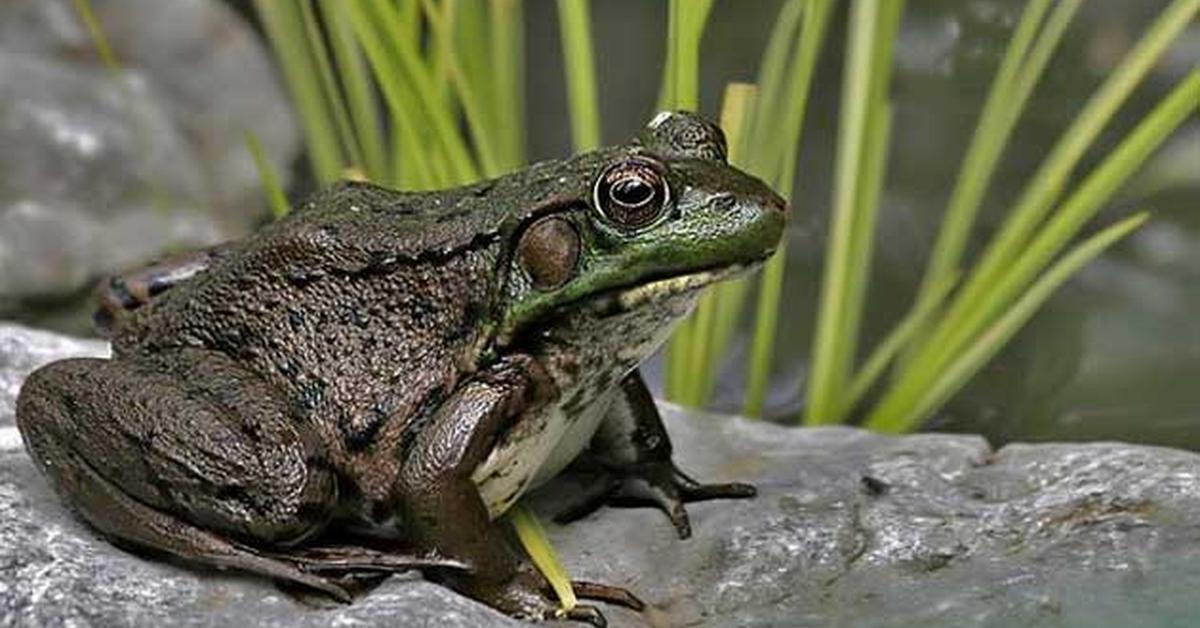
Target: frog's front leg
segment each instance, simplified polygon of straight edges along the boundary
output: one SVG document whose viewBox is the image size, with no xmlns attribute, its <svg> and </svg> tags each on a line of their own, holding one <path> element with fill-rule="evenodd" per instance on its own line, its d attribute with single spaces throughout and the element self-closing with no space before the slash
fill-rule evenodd
<svg viewBox="0 0 1200 628">
<path fill-rule="evenodd" d="M 548 583 L 510 547 L 507 532 L 492 520 L 471 475 L 497 441 L 499 434 L 527 411 L 535 410 L 555 395 L 552 382 L 533 357 L 514 355 L 465 382 L 440 406 L 430 424 L 420 432 L 404 466 L 398 490 L 408 530 L 416 542 L 466 564 L 470 575 L 460 573 L 436 574 L 453 588 L 519 618 L 545 619 L 559 616 L 558 605 L 553 599 Z M 576 587 L 579 597 L 604 600 L 640 610 L 642 603 L 624 589 L 579 582 Z M 604 626 L 604 618 L 595 607 L 578 606 L 564 617 Z"/>
<path fill-rule="evenodd" d="M 639 372 L 635 371 L 625 378 L 611 407 L 593 438 L 589 452 L 599 461 L 606 475 L 585 498 L 556 517 L 557 522 L 566 523 L 586 516 L 605 504 L 621 507 L 655 507 L 667 514 L 681 539 L 691 537 L 691 526 L 684 504 L 704 500 L 753 497 L 757 492 L 753 486 L 741 483 L 701 484 L 680 470 L 672 461 L 672 446 L 655 403 Z"/>
<path fill-rule="evenodd" d="M 218 260 L 229 252 L 231 245 L 227 243 L 201 249 L 175 254 L 131 271 L 109 277 L 98 286 L 96 292 L 97 307 L 93 314 L 93 323 L 102 334 L 110 334 L 127 313 L 142 307 L 162 293 L 204 272 Z"/>
</svg>

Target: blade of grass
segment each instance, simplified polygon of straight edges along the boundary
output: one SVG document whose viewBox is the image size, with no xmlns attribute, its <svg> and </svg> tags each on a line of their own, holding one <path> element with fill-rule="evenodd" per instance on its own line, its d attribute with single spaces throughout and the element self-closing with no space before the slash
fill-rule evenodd
<svg viewBox="0 0 1200 628">
<path fill-rule="evenodd" d="M 883 374 L 891 362 L 908 343 L 915 333 L 926 324 L 936 313 L 939 306 L 950 293 L 957 280 L 956 276 L 951 276 L 939 286 L 916 301 L 910 311 L 876 347 L 852 380 L 844 403 L 847 409 L 855 407 Z"/>
<path fill-rule="evenodd" d="M 898 31 L 904 4 L 898 0 L 882 4 L 876 31 L 877 41 L 873 51 L 870 104 L 864 138 L 862 169 L 857 178 L 855 221 L 851 236 L 845 310 L 845 316 L 841 322 L 844 345 L 840 351 L 845 364 L 844 384 L 832 417 L 824 417 L 830 422 L 840 423 L 851 409 L 845 398 L 853 372 L 871 267 L 879 203 L 885 179 L 891 134 L 892 109 L 888 97 L 891 75 L 893 42 Z"/>
<path fill-rule="evenodd" d="M 787 87 L 786 73 L 793 49 L 800 38 L 797 32 L 809 0 L 788 0 L 780 10 L 779 15 L 769 37 L 760 66 L 758 84 L 760 91 L 751 120 L 751 128 L 743 136 L 742 142 L 754 150 L 745 150 L 740 162 L 729 161 L 768 181 L 774 181 L 778 175 L 775 170 L 786 147 L 786 138 L 781 137 L 774 125 L 783 115 L 779 108 L 786 106 L 779 93 Z"/>
<path fill-rule="evenodd" d="M 254 0 L 255 11 L 271 44 L 300 119 L 315 177 L 322 183 L 328 183 L 338 179 L 344 163 L 336 133 L 330 123 L 332 119 L 314 69 L 315 62 L 309 49 L 298 7 L 294 2 L 274 2 L 270 0 Z"/>
<path fill-rule="evenodd" d="M 418 64 L 432 81 L 434 91 L 431 100 L 439 110 L 446 110 L 457 122 L 459 115 L 458 104 L 451 95 L 452 87 L 452 78 L 448 60 L 454 42 L 445 40 L 446 25 L 452 25 L 456 19 L 458 2 L 450 2 L 440 1 L 435 7 L 430 0 L 420 0 L 421 14 L 424 18 L 421 23 L 424 27 L 422 40 L 423 46 L 413 46 L 413 50 L 417 53 Z"/>
<path fill-rule="evenodd" d="M 377 38 L 392 60 L 393 73 L 389 77 L 402 78 L 409 86 L 408 92 L 416 96 L 414 100 L 420 111 L 424 129 L 428 130 L 432 139 L 444 153 L 452 170 L 452 184 L 458 184 L 479 179 L 479 172 L 451 111 L 439 101 L 439 92 L 435 79 L 422 59 L 417 40 L 392 37 L 380 34 Z M 363 19 L 355 20 L 360 32 L 377 28 L 380 24 L 393 23 L 399 19 L 400 13 L 394 4 L 386 2 L 359 1 L 349 3 Z"/>
<path fill-rule="evenodd" d="M 1017 121 L 1068 23 L 1082 0 L 1070 0 L 1059 4 L 1049 26 L 1037 35 L 1052 0 L 1031 0 L 1025 7 L 992 84 L 946 210 L 918 295 L 918 301 L 957 271 L 982 200 Z M 1041 52 L 1026 58 L 1031 46 Z M 1019 83 L 1022 89 L 1014 89 Z"/>
<path fill-rule="evenodd" d="M 93 45 L 106 71 L 110 74 L 118 88 L 122 103 L 131 122 L 139 154 L 149 154 L 152 140 L 151 133 L 145 118 L 140 112 L 132 84 L 124 75 L 120 62 L 113 49 L 101 23 L 95 13 L 90 0 L 73 0 L 73 7 L 77 16 L 84 24 Z M 161 215 L 169 215 L 175 206 L 172 195 L 159 180 L 153 178 L 144 184 L 154 210 Z"/>
<path fill-rule="evenodd" d="M 427 189 L 446 183 L 442 177 L 435 176 L 430 161 L 430 152 L 417 131 L 423 118 L 411 94 L 411 88 L 405 81 L 394 52 L 386 42 L 386 35 L 381 28 L 381 24 L 396 23 L 396 19 L 386 22 L 379 22 L 377 17 L 367 12 L 365 3 L 356 0 L 343 3 L 347 8 L 349 21 L 366 56 L 389 110 L 393 127 L 393 174 L 398 182 L 411 189 Z"/>
<path fill-rule="evenodd" d="M 600 145 L 600 125 L 597 104 L 597 94 L 589 11 L 590 3 L 586 0 L 558 0 L 558 12 L 569 103 L 573 146 L 577 153 L 593 150 Z"/>
<path fill-rule="evenodd" d="M 667 108 L 694 111 L 699 109 L 699 61 L 700 45 L 712 5 L 712 0 L 669 0 L 679 6 L 674 13 L 678 23 L 673 32 L 670 41 L 674 44 L 675 60 L 673 75 L 674 80 L 673 97 Z"/>
<path fill-rule="evenodd" d="M 988 291 L 967 304 L 966 315 L 957 320 L 944 320 L 914 362 L 908 365 L 888 393 L 872 413 L 875 420 L 885 423 L 895 422 L 897 416 L 908 416 L 930 382 L 940 376 L 948 362 L 972 340 L 1045 265 L 1111 197 L 1121 185 L 1171 133 L 1191 115 L 1200 96 L 1200 70 L 1195 70 L 1177 86 L 1105 159 L 1060 207 L 1053 217 L 990 286 Z"/>
<path fill-rule="evenodd" d="M 1081 184 L 1077 189 L 1054 213 L 1050 220 L 1038 231 L 1029 245 L 1014 261 L 993 287 L 972 309 L 972 314 L 950 337 L 949 346 L 958 346 L 996 312 L 1003 308 L 1010 295 L 1015 293 L 1070 241 L 1080 230 L 1112 197 L 1119 188 L 1178 127 L 1191 116 L 1196 103 L 1200 101 L 1200 70 L 1195 70 L 1177 86 L 1105 159 Z"/>
<path fill-rule="evenodd" d="M 498 71 L 503 65 L 500 60 L 491 58 L 491 35 L 488 22 L 488 8 L 483 0 L 454 0 L 457 8 L 457 16 L 453 23 L 454 31 L 451 45 L 455 51 L 461 71 L 467 82 L 473 86 L 478 98 L 486 105 L 488 124 L 493 125 L 499 122 L 494 108 L 497 95 L 493 92 L 496 85 L 489 75 L 493 64 Z"/>
<path fill-rule="evenodd" d="M 664 73 L 659 109 L 696 111 L 698 107 L 699 77 L 699 47 L 708 13 L 711 8 L 711 0 L 670 0 L 668 14 L 667 62 Z M 689 317 L 677 327 L 669 342 L 666 353 L 668 366 L 667 381 L 667 397 L 675 401 L 682 401 L 687 398 L 695 375 L 694 366 L 690 361 L 695 343 L 701 332 L 694 317 Z"/>
<path fill-rule="evenodd" d="M 252 157 L 260 179 L 268 206 L 277 220 L 288 213 L 290 209 L 286 196 L 275 172 L 266 157 L 258 137 L 252 131 L 246 131 L 245 136 L 245 143 Z"/>
<path fill-rule="evenodd" d="M 676 56 L 676 40 L 681 36 L 679 32 L 679 6 L 675 1 L 671 0 L 667 2 L 668 12 L 668 29 L 664 57 L 663 71 L 660 83 L 659 97 L 657 103 L 657 110 L 668 110 L 670 103 L 676 102 L 675 90 Z"/>
<path fill-rule="evenodd" d="M 382 140 L 383 130 L 373 82 L 361 50 L 346 16 L 343 0 L 321 0 L 321 14 L 328 28 L 338 76 L 343 86 L 347 104 L 358 141 L 361 146 L 363 162 L 368 179 L 379 182 L 396 184 L 389 177 L 387 166 L 387 154 Z"/>
<path fill-rule="evenodd" d="M 561 603 L 564 610 L 571 610 L 578 604 L 569 576 L 559 560 L 556 552 L 549 542 L 544 529 L 536 517 L 523 505 L 518 504 L 512 508 L 508 515 L 521 542 L 536 567 L 547 579 Z"/>
<path fill-rule="evenodd" d="M 867 251 L 870 247 L 857 247 L 854 241 L 867 239 L 871 235 L 858 233 L 870 219 L 861 215 L 865 179 L 862 175 L 872 158 L 867 152 L 871 148 L 885 148 L 887 143 L 870 141 L 869 133 L 887 126 L 872 123 L 873 114 L 880 115 L 887 92 L 879 88 L 887 83 L 879 74 L 890 73 L 890 67 L 880 67 L 875 64 L 891 54 L 881 49 L 891 47 L 899 20 L 900 3 L 877 0 L 856 0 L 851 6 L 847 55 L 844 72 L 832 226 L 823 279 L 811 367 L 812 371 L 805 422 L 815 424 L 836 421 L 850 374 L 857 331 L 856 295 L 863 289 L 858 283 L 866 276 L 860 260 L 853 256 Z"/>
<path fill-rule="evenodd" d="M 787 88 L 778 91 L 786 106 L 764 104 L 760 98 L 756 120 L 762 111 L 777 111 L 783 131 L 780 135 L 786 143 L 778 164 L 772 166 L 777 174 L 771 179 L 774 189 L 786 198 L 790 198 L 801 136 L 816 64 L 825 40 L 834 4 L 832 0 L 810 0 L 804 13 L 799 37 L 787 76 Z M 744 408 L 744 414 L 751 417 L 761 416 L 765 402 L 767 386 L 774 353 L 775 339 L 786 257 L 786 243 L 783 243 L 766 265 L 760 277 L 754 329 L 750 351 Z"/>
<path fill-rule="evenodd" d="M 707 388 L 707 381 L 712 377 L 712 366 L 709 362 L 711 348 L 707 342 L 711 334 L 710 330 L 714 322 L 716 311 L 715 295 L 711 289 L 705 291 L 700 295 L 695 312 L 692 318 L 692 328 L 688 343 L 683 345 L 682 351 L 688 355 L 688 378 L 683 383 L 683 390 L 680 401 L 685 405 L 695 407 L 702 406 L 706 400 L 701 397 L 703 390 Z"/>
<path fill-rule="evenodd" d="M 1142 213 L 1130 217 L 1102 231 L 1080 244 L 1052 266 L 1000 317 L 952 360 L 937 378 L 922 388 L 922 395 L 910 410 L 904 414 L 872 416 L 866 426 L 875 431 L 894 433 L 908 432 L 917 427 L 924 418 L 943 404 L 992 358 L 1056 291 L 1064 282 L 1111 245 L 1144 223 L 1149 215 Z"/>
<path fill-rule="evenodd" d="M 1200 10 L 1200 0 L 1175 0 L 1156 20 L 1092 97 L 1052 150 L 1020 197 L 998 234 L 994 237 L 960 292 L 953 301 L 938 331 L 930 336 L 918 351 L 914 360 L 924 360 L 923 367 L 928 368 L 929 355 L 945 346 L 946 334 L 958 327 L 963 319 L 971 315 L 972 309 L 997 281 L 997 276 L 1005 272 L 1054 203 L 1081 158 L 1121 105 L 1171 43 Z"/>
<path fill-rule="evenodd" d="M 499 131 L 502 160 L 502 166 L 507 170 L 515 169 L 525 162 L 524 131 L 524 44 L 522 3 L 518 0 L 492 0 L 489 4 L 489 18 L 493 85 L 492 92 L 496 114 L 495 122 Z"/>
<path fill-rule="evenodd" d="M 330 57 L 312 3 L 308 1 L 296 2 L 301 10 L 301 18 L 305 34 L 317 74 L 318 83 L 327 106 L 326 110 L 332 114 L 333 127 L 336 133 L 344 155 L 348 156 L 348 164 L 343 163 L 343 170 L 348 166 L 360 169 L 364 167 L 364 161 L 358 138 L 351 123 L 344 96 L 331 68 Z"/>
<path fill-rule="evenodd" d="M 432 0 L 421 0 L 427 20 L 432 26 L 432 37 L 434 44 L 440 51 L 450 80 L 456 91 L 466 117 L 483 175 L 488 178 L 497 176 L 502 172 L 493 135 L 496 130 L 492 124 L 486 106 L 476 97 L 475 86 L 471 84 L 466 73 L 462 70 L 454 44 L 454 34 L 451 21 L 452 11 L 438 11 Z M 455 6 L 452 2 L 443 6 L 447 7 Z"/>
<path fill-rule="evenodd" d="M 858 342 L 858 331 L 862 319 L 870 268 L 873 257 L 873 242 L 877 215 L 886 169 L 886 161 L 890 139 L 892 114 L 890 105 L 880 103 L 870 117 L 858 194 L 855 224 L 852 233 L 850 259 L 854 260 L 848 270 L 848 279 L 847 301 L 842 325 L 846 331 L 844 336 L 847 374 L 847 381 L 852 376 L 853 359 L 857 352 Z M 809 423 L 842 423 L 852 408 L 851 398 L 852 386 L 848 381 L 840 396 L 831 416 L 808 416 Z"/>
<path fill-rule="evenodd" d="M 121 66 L 99 21 L 96 16 L 92 6 L 90 0 L 71 0 L 76 13 L 87 29 L 91 40 L 104 66 L 111 72 L 120 72 Z"/>
</svg>

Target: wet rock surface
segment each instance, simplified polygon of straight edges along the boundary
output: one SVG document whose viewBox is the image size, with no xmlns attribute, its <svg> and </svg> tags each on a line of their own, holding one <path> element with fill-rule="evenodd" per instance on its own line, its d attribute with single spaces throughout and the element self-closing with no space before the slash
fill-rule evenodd
<svg viewBox="0 0 1200 628">
<path fill-rule="evenodd" d="M 1011 445 L 995 452 L 979 437 L 930 434 L 891 438 L 848 428 L 797 429 L 687 412 L 663 406 L 682 467 L 705 479 L 741 479 L 756 482 L 761 494 L 751 501 L 697 504 L 690 507 L 695 537 L 681 542 L 659 512 L 608 509 L 568 526 L 550 526 L 551 537 L 575 577 L 628 586 L 652 605 L 643 616 L 612 608 L 605 611 L 614 626 L 1189 626 L 1200 613 L 1194 592 L 1200 583 L 1200 456 L 1185 451 L 1111 443 Z M 0 428 L 0 625 L 31 626 L 217 626 L 513 626 L 522 625 L 415 576 L 395 577 L 353 605 L 329 610 L 306 609 L 264 581 L 227 574 L 207 574 L 134 556 L 106 544 L 71 514 L 33 467 L 8 420 Z M 103 351 L 103 347 L 0 323 L 0 376 L 6 383 L 43 360 Z M 584 477 L 563 478 L 537 494 L 534 506 L 549 514 L 578 495 Z M 0 417 L 11 416 L 11 398 L 1 397 Z"/>
</svg>

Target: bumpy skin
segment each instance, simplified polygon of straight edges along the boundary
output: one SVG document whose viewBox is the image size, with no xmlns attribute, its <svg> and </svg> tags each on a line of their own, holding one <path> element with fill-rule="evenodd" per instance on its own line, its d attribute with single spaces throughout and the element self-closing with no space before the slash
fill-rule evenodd
<svg viewBox="0 0 1200 628">
<path fill-rule="evenodd" d="M 667 512 L 682 537 L 690 533 L 683 501 L 752 495 L 747 485 L 700 486 L 674 469 L 665 430 L 635 369 L 691 305 L 701 285 L 763 260 L 782 234 L 785 206 L 761 182 L 726 166 L 720 130 L 690 113 L 657 117 L 638 142 L 532 168 L 497 180 L 447 191 L 410 195 L 355 182 L 336 186 L 250 238 L 139 271 L 102 291 L 101 311 L 113 330 L 112 360 L 78 359 L 53 363 L 31 374 L 18 399 L 17 421 L 34 459 L 87 520 L 117 542 L 194 563 L 246 570 L 350 599 L 356 584 L 380 573 L 414 568 L 515 616 L 541 618 L 556 612 L 546 584 L 513 549 L 494 519 L 524 492 L 570 462 L 589 442 L 614 479 L 575 516 L 607 499 L 624 505 L 641 493 Z M 598 176 L 632 160 L 658 169 L 663 202 L 653 222 L 634 227 L 614 221 L 593 191 Z M 579 582 L 581 595 L 637 607 L 641 603 L 623 590 Z M 594 607 L 579 607 L 569 617 L 600 624 L 604 619 Z M 549 230 L 529 227 L 545 220 L 555 221 Z"/>
</svg>

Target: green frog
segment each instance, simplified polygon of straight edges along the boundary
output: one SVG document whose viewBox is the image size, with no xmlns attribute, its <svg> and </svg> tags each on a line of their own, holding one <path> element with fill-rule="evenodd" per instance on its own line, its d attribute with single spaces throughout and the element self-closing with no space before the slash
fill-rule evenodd
<svg viewBox="0 0 1200 628">
<path fill-rule="evenodd" d="M 774 251 L 784 230 L 788 206 L 765 183 L 728 165 L 720 128 L 693 113 L 660 113 L 632 143 L 542 164 L 486 182 L 435 192 L 399 192 L 356 181 L 335 185 L 244 240 L 170 260 L 108 282 L 97 318 L 112 334 L 113 358 L 59 360 L 32 373 L 18 396 L 17 421 L 29 452 L 57 489 L 98 530 L 118 544 L 195 565 L 252 572 L 346 602 L 389 573 L 412 569 L 517 618 L 564 617 L 544 580 L 519 553 L 498 518 L 523 495 L 584 454 L 603 468 L 603 480 L 563 517 L 580 518 L 605 503 L 662 508 L 682 539 L 691 534 L 685 503 L 708 499 L 751 497 L 755 489 L 745 484 L 700 484 L 674 466 L 669 438 L 638 368 L 689 310 L 702 287 L 757 265 Z M 619 587 L 576 581 L 579 597 L 640 608 L 638 597 Z M 564 616 L 603 626 L 598 608 L 581 604 Z"/>
</svg>

